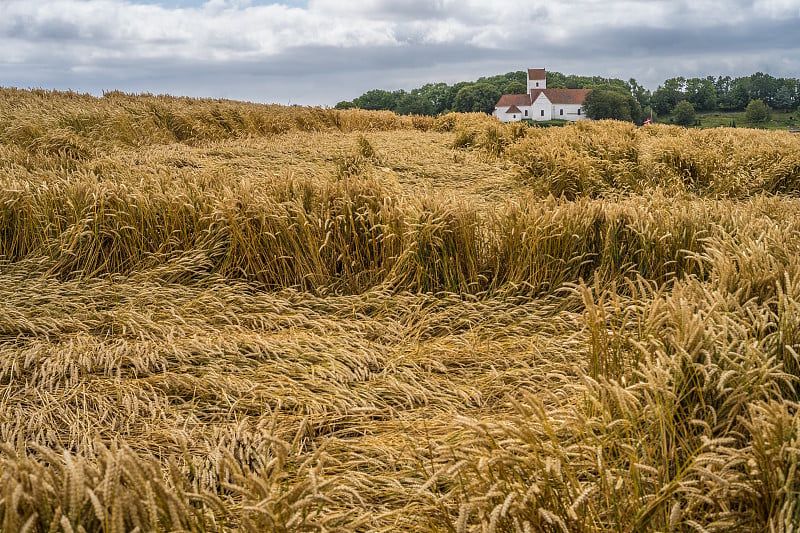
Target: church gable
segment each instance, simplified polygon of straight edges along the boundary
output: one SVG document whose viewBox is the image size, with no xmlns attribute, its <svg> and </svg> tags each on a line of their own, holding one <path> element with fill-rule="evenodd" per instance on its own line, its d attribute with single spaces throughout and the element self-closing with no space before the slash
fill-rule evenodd
<svg viewBox="0 0 800 533">
<path fill-rule="evenodd" d="M 541 100 L 540 104 L 541 103 L 550 103 L 548 96 L 547 98 L 546 90 L 533 90 L 529 93 L 531 94 L 531 99 L 532 103 L 536 103 L 536 102 Z"/>
</svg>

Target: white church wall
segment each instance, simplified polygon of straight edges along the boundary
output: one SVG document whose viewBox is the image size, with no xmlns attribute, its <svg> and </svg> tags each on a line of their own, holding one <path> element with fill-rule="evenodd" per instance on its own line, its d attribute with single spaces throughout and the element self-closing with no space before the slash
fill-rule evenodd
<svg viewBox="0 0 800 533">
<path fill-rule="evenodd" d="M 497 108 L 493 114 L 502 122 L 520 121 L 521 120 L 531 118 L 531 108 L 526 106 L 517 106 L 520 112 L 516 113 L 509 113 L 507 112 L 510 106 Z"/>
<path fill-rule="evenodd" d="M 539 80 L 535 80 L 527 79 L 527 91 L 529 94 L 531 90 L 546 89 L 546 79 Z"/>
<path fill-rule="evenodd" d="M 554 119 L 558 119 L 574 121 L 585 120 L 586 118 L 583 110 L 580 104 L 553 104 L 552 109 L 552 116 Z"/>
</svg>

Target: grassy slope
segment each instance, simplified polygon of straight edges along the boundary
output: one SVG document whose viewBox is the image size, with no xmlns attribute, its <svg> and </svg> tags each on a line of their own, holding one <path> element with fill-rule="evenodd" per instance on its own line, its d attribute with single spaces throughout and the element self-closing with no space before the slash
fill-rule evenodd
<svg viewBox="0 0 800 533">
<path fill-rule="evenodd" d="M 789 134 L 725 129 L 702 131 L 604 122 L 535 130 L 474 115 L 411 119 L 386 113 L 297 109 L 209 101 L 112 95 L 106 98 L 6 90 L 0 94 L 0 433 L 1 529 L 126 530 L 475 530 L 788 530 L 800 520 L 797 473 L 800 444 L 797 385 L 800 342 L 800 204 L 800 138 Z"/>
<path fill-rule="evenodd" d="M 748 124 L 744 112 L 725 112 L 703 113 L 698 114 L 699 127 L 704 128 L 729 127 L 734 126 L 740 128 L 750 128 L 755 127 L 760 129 L 775 130 L 781 130 L 796 129 L 800 128 L 800 114 L 798 111 L 788 112 L 783 112 L 772 110 L 770 121 L 763 124 L 755 125 Z M 657 118 L 657 123 L 672 123 L 672 118 L 669 116 Z"/>
</svg>

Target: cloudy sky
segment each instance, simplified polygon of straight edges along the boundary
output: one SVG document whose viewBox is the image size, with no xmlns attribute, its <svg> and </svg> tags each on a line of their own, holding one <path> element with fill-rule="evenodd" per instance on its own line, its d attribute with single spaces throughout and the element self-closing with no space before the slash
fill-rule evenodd
<svg viewBox="0 0 800 533">
<path fill-rule="evenodd" d="M 536 66 L 569 73 L 636 79 L 651 89 L 674 75 L 749 74 L 760 70 L 778 76 L 800 77 L 800 0 L 285 0 L 279 3 L 259 0 L 0 0 L 0 86 L 72 89 L 101 95 L 103 89 L 229 98 L 265 102 L 329 105 L 354 97 L 371 88 L 408 89 L 433 81 L 454 82 Z"/>
</svg>

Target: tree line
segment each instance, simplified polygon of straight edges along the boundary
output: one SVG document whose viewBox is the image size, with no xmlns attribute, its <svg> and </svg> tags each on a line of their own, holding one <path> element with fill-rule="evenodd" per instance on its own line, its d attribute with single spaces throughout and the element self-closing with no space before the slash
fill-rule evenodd
<svg viewBox="0 0 800 533">
<path fill-rule="evenodd" d="M 776 78 L 768 74 L 759 72 L 749 76 L 736 78 L 726 76 L 699 78 L 689 78 L 677 77 L 666 80 L 651 96 L 653 110 L 660 114 L 670 114 L 680 101 L 687 100 L 697 112 L 723 111 L 744 111 L 751 101 L 760 100 L 770 107 L 787 111 L 795 109 L 800 105 L 800 80 L 793 78 Z"/>
<path fill-rule="evenodd" d="M 647 116 L 672 114 L 680 102 L 687 102 L 695 112 L 729 111 L 744 111 L 751 102 L 758 100 L 774 109 L 791 110 L 800 107 L 800 80 L 793 78 L 779 78 L 760 72 L 747 76 L 735 78 L 728 76 L 697 78 L 674 77 L 667 80 L 654 91 L 647 90 L 633 78 L 627 80 L 589 76 L 567 75 L 558 72 L 547 72 L 547 87 L 552 88 L 587 88 L 592 90 L 585 104 L 588 116 L 595 118 L 615 118 L 639 123 Z M 437 115 L 451 111 L 491 113 L 502 94 L 522 94 L 526 92 L 527 71 L 517 71 L 489 77 L 483 77 L 473 82 L 461 82 L 450 85 L 443 83 L 430 83 L 410 91 L 400 90 L 392 91 L 373 89 L 350 101 L 336 103 L 336 109 L 356 108 L 376 110 L 390 110 L 400 114 Z M 687 107 L 685 103 L 678 111 L 684 112 Z"/>
<path fill-rule="evenodd" d="M 522 70 L 501 75 L 480 78 L 474 82 L 461 82 L 450 85 L 443 83 L 430 83 L 410 91 L 400 90 L 390 91 L 378 89 L 370 90 L 351 101 L 343 101 L 336 104 L 336 109 L 356 108 L 375 110 L 390 110 L 400 114 L 413 114 L 434 116 L 452 111 L 461 112 L 477 112 L 492 113 L 495 105 L 503 94 L 526 94 L 527 73 Z"/>
</svg>

